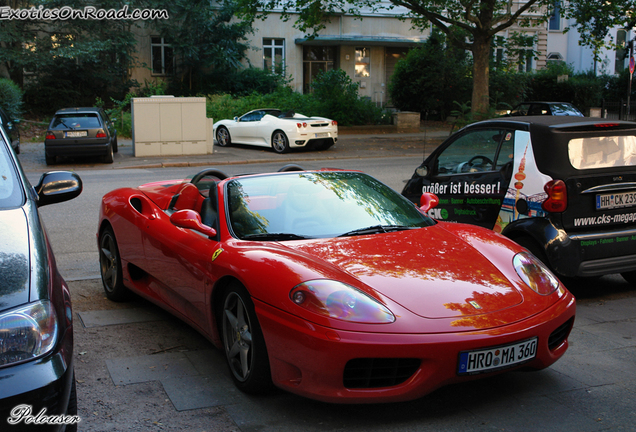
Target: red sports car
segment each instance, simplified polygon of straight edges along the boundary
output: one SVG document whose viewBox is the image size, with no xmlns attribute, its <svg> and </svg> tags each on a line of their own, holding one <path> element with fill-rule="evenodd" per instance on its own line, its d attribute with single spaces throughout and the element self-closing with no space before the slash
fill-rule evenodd
<svg viewBox="0 0 636 432">
<path fill-rule="evenodd" d="M 356 403 L 401 401 L 418 398 L 445 384 L 461 382 L 513 369 L 543 369 L 564 355 L 575 316 L 575 299 L 546 267 L 523 248 L 492 231 L 473 226 L 433 221 L 419 208 L 387 186 L 364 173 L 335 170 L 302 171 L 290 166 L 280 172 L 230 177 L 215 169 L 204 170 L 189 180 L 154 183 L 112 191 L 103 197 L 97 237 L 105 292 L 110 299 L 121 302 L 131 290 L 173 313 L 203 334 L 224 351 L 235 384 L 247 393 L 264 392 L 273 384 L 292 393 L 323 401 Z"/>
</svg>

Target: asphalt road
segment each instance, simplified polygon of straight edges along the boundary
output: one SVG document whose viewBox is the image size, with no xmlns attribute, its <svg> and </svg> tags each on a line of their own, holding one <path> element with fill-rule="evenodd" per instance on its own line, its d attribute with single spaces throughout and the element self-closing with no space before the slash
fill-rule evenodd
<svg viewBox="0 0 636 432">
<path fill-rule="evenodd" d="M 636 290 L 616 274 L 568 287 L 577 295 L 577 318 L 566 356 L 547 370 L 532 373 L 514 372 L 487 379 L 444 388 L 413 402 L 384 405 L 329 405 L 278 392 L 259 398 L 245 396 L 233 388 L 221 353 L 188 326 L 141 299 L 118 305 L 105 300 L 97 277 L 95 233 L 100 195 L 120 185 L 135 186 L 149 179 L 179 178 L 211 164 L 232 173 L 254 171 L 293 162 L 312 168 L 322 166 L 359 167 L 398 189 L 434 142 L 429 135 L 353 137 L 328 152 L 303 152 L 287 155 L 240 147 L 225 149 L 212 157 L 134 160 L 124 145 L 111 167 L 89 160 L 65 161 L 54 169 L 76 169 L 85 180 L 85 193 L 70 202 L 41 209 L 55 251 L 72 292 L 75 316 L 76 366 L 81 431 L 184 431 L 369 431 L 635 431 L 636 425 Z M 33 182 L 47 169 L 36 145 L 25 145 L 20 158 Z"/>
</svg>

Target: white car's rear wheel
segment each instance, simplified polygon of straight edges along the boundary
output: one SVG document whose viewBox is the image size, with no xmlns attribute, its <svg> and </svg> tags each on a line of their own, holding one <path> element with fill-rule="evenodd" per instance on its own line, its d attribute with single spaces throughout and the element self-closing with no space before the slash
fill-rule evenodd
<svg viewBox="0 0 636 432">
<path fill-rule="evenodd" d="M 225 127 L 221 126 L 217 129 L 216 136 L 217 144 L 223 147 L 227 146 L 231 144 L 231 138 L 229 132 Z"/>
<path fill-rule="evenodd" d="M 290 149 L 289 145 L 289 141 L 285 133 L 281 131 L 275 131 L 272 137 L 272 147 L 276 153 L 286 153 Z"/>
</svg>

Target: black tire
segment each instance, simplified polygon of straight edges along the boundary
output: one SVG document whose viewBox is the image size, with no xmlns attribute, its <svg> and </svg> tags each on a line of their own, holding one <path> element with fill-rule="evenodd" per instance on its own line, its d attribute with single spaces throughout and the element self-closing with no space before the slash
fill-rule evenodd
<svg viewBox="0 0 636 432">
<path fill-rule="evenodd" d="M 16 154 L 20 154 L 20 144 L 18 141 L 17 147 L 16 145 L 15 152 Z"/>
<path fill-rule="evenodd" d="M 54 165 L 56 162 L 56 156 L 49 156 L 49 155 L 45 153 L 45 159 L 46 165 Z"/>
<path fill-rule="evenodd" d="M 547 261 L 547 257 L 544 251 L 534 239 L 526 235 L 517 237 L 510 238 L 515 242 L 525 248 L 538 258 L 545 264 L 549 267 L 549 263 Z"/>
<path fill-rule="evenodd" d="M 114 154 L 115 153 L 118 153 L 118 143 L 117 136 L 115 136 L 114 138 L 113 147 L 112 145 Z"/>
<path fill-rule="evenodd" d="M 262 394 L 268 392 L 272 386 L 270 366 L 265 341 L 255 313 L 254 306 L 248 291 L 239 283 L 233 283 L 228 287 L 223 299 L 221 322 L 221 329 L 224 348 L 227 362 L 233 380 L 238 389 L 249 394 Z"/>
<path fill-rule="evenodd" d="M 77 416 L 78 412 L 77 398 L 76 385 L 76 381 L 74 373 L 73 373 L 71 390 L 66 414 L 69 416 Z M 75 432 L 79 429 L 77 423 L 72 424 L 68 424 L 65 429 L 65 432 Z"/>
<path fill-rule="evenodd" d="M 625 272 L 621 273 L 621 276 L 629 283 L 636 286 L 636 271 L 631 271 L 629 272 Z"/>
<path fill-rule="evenodd" d="M 231 145 L 231 137 L 227 128 L 223 126 L 221 126 L 217 129 L 216 134 L 216 140 L 218 145 L 222 147 L 228 146 Z"/>
<path fill-rule="evenodd" d="M 112 229 L 109 225 L 100 232 L 99 245 L 100 271 L 103 285 L 105 293 L 108 299 L 112 301 L 119 302 L 127 300 L 129 296 L 129 291 L 123 284 L 123 277 L 121 260 L 116 239 Z"/>
<path fill-rule="evenodd" d="M 278 130 L 273 133 L 272 138 L 271 145 L 273 149 L 276 153 L 282 154 L 288 152 L 290 149 L 289 145 L 289 141 L 286 135 L 283 131 Z"/>
<path fill-rule="evenodd" d="M 107 154 L 103 156 L 103 162 L 106 163 L 113 163 L 114 159 L 113 150 L 113 146 L 111 145 L 109 145 L 108 152 Z"/>
</svg>

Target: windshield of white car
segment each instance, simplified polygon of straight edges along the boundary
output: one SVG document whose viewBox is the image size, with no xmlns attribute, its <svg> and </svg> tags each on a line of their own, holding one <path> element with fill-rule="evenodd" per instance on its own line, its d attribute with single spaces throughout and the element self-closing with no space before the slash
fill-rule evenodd
<svg viewBox="0 0 636 432">
<path fill-rule="evenodd" d="M 255 240 L 293 240 L 305 238 L 327 238 L 340 236 L 367 235 L 430 226 L 435 222 L 426 216 L 410 202 L 392 189 L 366 174 L 354 172 L 327 171 L 323 172 L 294 172 L 272 175 L 239 178 L 231 180 L 226 186 L 226 202 L 231 230 L 237 238 Z"/>
</svg>

